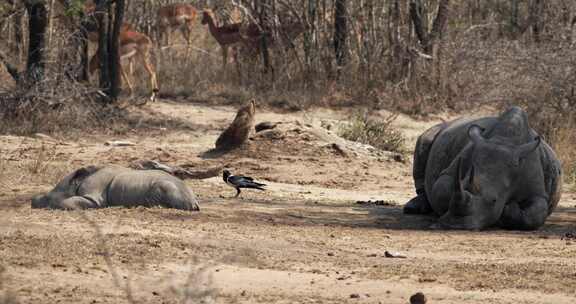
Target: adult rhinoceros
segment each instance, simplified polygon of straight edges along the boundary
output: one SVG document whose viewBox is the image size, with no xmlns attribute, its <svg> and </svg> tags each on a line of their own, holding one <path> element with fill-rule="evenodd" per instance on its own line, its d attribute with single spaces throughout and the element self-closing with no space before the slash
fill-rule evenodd
<svg viewBox="0 0 576 304">
<path fill-rule="evenodd" d="M 440 216 L 438 226 L 444 228 L 476 230 L 496 226 L 508 229 L 531 230 L 539 228 L 556 206 L 561 196 L 561 165 L 553 151 L 528 124 L 527 114 L 519 107 L 512 107 L 497 117 L 488 117 L 477 119 L 459 119 L 432 127 L 419 137 L 415 149 L 413 173 L 417 196 L 405 205 L 404 212 L 410 214 L 424 214 L 433 212 Z"/>
<path fill-rule="evenodd" d="M 199 206 L 196 198 L 189 188 L 179 179 L 165 172 L 157 170 L 135 170 L 118 166 L 110 166 L 100 167 L 88 166 L 77 170 L 67 176 L 62 180 L 47 194 L 37 196 L 32 199 L 32 208 L 78 209 L 106 207 L 111 206 L 162 205 L 168 207 L 186 210 L 199 210 Z"/>
</svg>

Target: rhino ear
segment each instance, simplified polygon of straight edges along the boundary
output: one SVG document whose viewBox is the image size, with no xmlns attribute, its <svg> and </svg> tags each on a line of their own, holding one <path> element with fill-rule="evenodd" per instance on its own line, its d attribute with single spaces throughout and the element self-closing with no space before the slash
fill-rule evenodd
<svg viewBox="0 0 576 304">
<path fill-rule="evenodd" d="M 484 129 L 477 125 L 471 125 L 468 130 L 468 135 L 471 140 L 476 144 L 477 144 L 481 143 L 485 141 L 484 137 L 482 135 L 482 131 L 483 133 Z"/>
<path fill-rule="evenodd" d="M 81 184 L 84 179 L 89 176 L 96 172 L 100 168 L 93 166 L 87 166 L 76 170 L 70 181 L 70 183 L 77 186 Z"/>
<path fill-rule="evenodd" d="M 529 154 L 537 149 L 541 143 L 541 139 L 538 135 L 534 140 L 528 143 L 521 145 L 520 146 L 516 148 L 515 153 L 518 160 L 520 160 L 528 156 Z"/>
</svg>

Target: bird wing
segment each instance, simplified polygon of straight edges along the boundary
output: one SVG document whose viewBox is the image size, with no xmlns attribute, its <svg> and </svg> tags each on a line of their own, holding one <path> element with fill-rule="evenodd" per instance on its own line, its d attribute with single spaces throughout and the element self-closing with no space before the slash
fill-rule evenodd
<svg viewBox="0 0 576 304">
<path fill-rule="evenodd" d="M 230 176 L 227 181 L 231 184 L 236 186 L 239 187 L 248 187 L 261 186 L 265 186 L 265 184 L 258 183 L 253 181 L 253 178 L 242 176 Z"/>
</svg>

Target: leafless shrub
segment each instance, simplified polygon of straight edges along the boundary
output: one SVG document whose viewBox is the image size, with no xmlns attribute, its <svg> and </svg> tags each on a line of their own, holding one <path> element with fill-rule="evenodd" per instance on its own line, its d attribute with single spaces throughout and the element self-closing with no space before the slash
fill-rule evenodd
<svg viewBox="0 0 576 304">
<path fill-rule="evenodd" d="M 208 304 L 215 303 L 215 297 L 217 293 L 217 289 L 213 287 L 212 277 L 210 272 L 212 268 L 211 264 L 199 262 L 195 257 L 191 262 L 187 279 L 181 286 L 173 285 L 170 287 L 170 291 L 179 298 L 179 303 L 190 304 Z M 123 284 L 117 267 L 112 260 L 112 254 L 106 241 L 106 238 L 99 225 L 84 212 L 80 213 L 81 218 L 88 223 L 93 230 L 97 246 L 97 250 L 104 260 L 109 271 L 114 286 L 123 292 L 128 303 L 138 303 L 129 280 Z"/>
<path fill-rule="evenodd" d="M 40 86 L 24 91 L 16 91 L 0 95 L 0 133 L 7 133 L 21 135 L 28 135 L 36 133 L 65 133 L 75 130 L 87 129 L 91 127 L 101 127 L 105 125 L 106 109 L 90 97 L 96 94 L 95 90 L 74 82 L 65 82 L 57 83 L 55 79 L 50 79 Z"/>
<path fill-rule="evenodd" d="M 93 220 L 88 217 L 85 212 L 81 212 L 80 215 L 90 226 L 94 232 L 97 245 L 97 249 L 100 254 L 103 258 L 112 277 L 113 285 L 115 286 L 124 292 L 126 299 L 128 303 L 133 304 L 137 303 L 134 297 L 129 279 L 128 281 L 127 279 L 125 284 L 121 284 L 122 281 L 117 268 L 114 264 L 111 257 L 111 253 L 107 245 L 105 237 L 97 223 Z"/>
<path fill-rule="evenodd" d="M 30 158 L 20 162 L 19 166 L 22 167 L 25 176 L 30 176 L 39 181 L 44 183 L 53 184 L 57 183 L 63 177 L 71 171 L 71 165 L 67 162 L 57 160 L 57 147 L 54 145 L 50 145 L 42 144 L 38 149 L 34 150 Z"/>
<path fill-rule="evenodd" d="M 56 150 L 53 146 L 48 148 L 46 145 L 42 145 L 36 152 L 33 158 L 27 163 L 25 167 L 27 172 L 31 174 L 38 174 L 46 172 L 50 162 L 54 160 L 56 154 Z"/>
<path fill-rule="evenodd" d="M 186 304 L 210 304 L 215 303 L 215 298 L 219 290 L 213 287 L 212 274 L 211 276 L 212 265 L 200 262 L 195 257 L 191 262 L 190 268 L 187 279 L 182 286 L 171 286 L 170 291 L 178 297 L 181 303 Z"/>
<path fill-rule="evenodd" d="M 391 114 L 381 120 L 377 120 L 369 116 L 367 112 L 362 113 L 357 113 L 351 117 L 350 124 L 342 126 L 339 131 L 340 135 L 344 138 L 349 140 L 371 145 L 382 150 L 403 153 L 405 150 L 405 137 L 401 132 L 392 125 L 392 124 L 399 114 Z"/>
</svg>

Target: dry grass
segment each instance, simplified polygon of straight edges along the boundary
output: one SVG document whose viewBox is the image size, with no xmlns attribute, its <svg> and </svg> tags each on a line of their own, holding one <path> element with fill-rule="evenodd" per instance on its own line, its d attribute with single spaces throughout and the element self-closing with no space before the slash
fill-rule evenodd
<svg viewBox="0 0 576 304">
<path fill-rule="evenodd" d="M 17 304 L 18 302 L 15 294 L 9 290 L 5 290 L 4 283 L 7 280 L 5 274 L 6 268 L 5 270 L 4 266 L 0 265 L 0 304 Z"/>
<path fill-rule="evenodd" d="M 0 189 L 4 189 L 8 188 L 8 186 L 7 177 L 6 179 L 7 173 L 8 163 L 6 159 L 0 158 Z"/>
<path fill-rule="evenodd" d="M 573 148 L 576 147 L 576 132 L 574 132 L 575 128 L 571 120 L 567 125 L 556 129 L 552 137 L 553 147 L 557 155 L 562 162 L 563 168 L 564 182 L 573 186 L 576 186 L 576 150 Z"/>
<path fill-rule="evenodd" d="M 210 304 L 215 303 L 215 298 L 217 294 L 217 289 L 213 287 L 212 277 L 210 273 L 211 265 L 205 263 L 201 263 L 196 257 L 191 260 L 190 270 L 185 282 L 180 286 L 171 285 L 170 292 L 174 294 L 181 304 Z M 85 213 L 80 213 L 81 218 L 86 221 L 93 231 L 96 241 L 97 250 L 103 258 L 110 274 L 113 284 L 117 289 L 122 291 L 127 302 L 132 304 L 139 303 L 135 296 L 129 278 L 121 279 L 119 268 L 112 259 L 113 253 L 110 249 L 106 236 L 96 221 L 91 218 Z"/>
<path fill-rule="evenodd" d="M 51 134 L 68 133 L 75 130 L 84 130 L 94 127 L 101 127 L 106 125 L 105 118 L 111 114 L 92 98 L 97 91 L 79 83 L 67 82 L 58 82 L 57 78 L 52 78 L 30 90 L 24 91 L 15 90 L 0 96 L 0 115 L 2 119 L 0 123 L 0 134 L 30 135 L 36 133 L 44 133 Z"/>
<path fill-rule="evenodd" d="M 59 154 L 58 146 L 54 144 L 44 144 L 30 149 L 16 149 L 13 154 L 0 159 L 0 192 L 4 194 L 21 189 L 22 185 L 53 185 L 58 182 L 74 168 L 69 161 L 62 158 Z"/>
<path fill-rule="evenodd" d="M 20 162 L 20 166 L 25 176 L 32 176 L 40 183 L 53 185 L 59 181 L 73 169 L 70 163 L 58 159 L 57 152 L 57 147 L 53 145 L 48 146 L 43 144 L 39 149 L 33 152 L 31 158 Z"/>
<path fill-rule="evenodd" d="M 402 153 L 406 152 L 405 145 L 405 138 L 401 131 L 395 128 L 392 124 L 398 115 L 396 114 L 391 114 L 381 120 L 377 120 L 369 116 L 367 112 L 361 112 L 353 115 L 349 124 L 340 127 L 339 134 L 342 137 L 349 140 L 371 145 L 379 149 L 387 151 Z"/>
<path fill-rule="evenodd" d="M 219 291 L 214 287 L 212 276 L 210 272 L 212 269 L 211 265 L 200 262 L 198 258 L 193 258 L 191 262 L 189 272 L 185 282 L 180 286 L 171 286 L 170 290 L 180 301 L 180 303 L 187 304 L 209 304 L 216 303 L 216 297 Z"/>
</svg>

